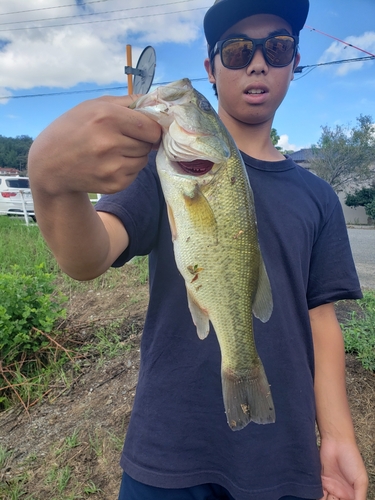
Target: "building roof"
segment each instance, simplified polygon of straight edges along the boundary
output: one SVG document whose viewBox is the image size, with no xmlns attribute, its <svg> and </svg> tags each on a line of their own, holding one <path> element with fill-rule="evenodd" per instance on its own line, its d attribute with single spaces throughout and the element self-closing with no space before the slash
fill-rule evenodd
<svg viewBox="0 0 375 500">
<path fill-rule="evenodd" d="M 293 153 L 292 152 L 289 156 L 297 163 L 307 162 L 311 161 L 311 160 L 313 156 L 312 149 L 310 148 L 305 148 L 307 149 L 302 149 Z"/>
<path fill-rule="evenodd" d="M 17 170 L 13 168 L 8 168 L 0 167 L 0 175 L 18 175 L 20 174 L 19 170 Z"/>
</svg>

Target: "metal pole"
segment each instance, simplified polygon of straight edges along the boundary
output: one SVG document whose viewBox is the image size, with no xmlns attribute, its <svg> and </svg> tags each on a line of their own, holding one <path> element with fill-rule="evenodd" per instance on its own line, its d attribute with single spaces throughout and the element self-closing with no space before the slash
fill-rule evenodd
<svg viewBox="0 0 375 500">
<path fill-rule="evenodd" d="M 21 196 L 23 210 L 25 221 L 27 226 L 29 225 L 29 221 L 28 216 L 26 205 L 24 197 L 24 194 L 22 190 L 19 191 L 19 192 Z"/>
<path fill-rule="evenodd" d="M 132 54 L 131 45 L 127 45 L 126 48 L 127 62 L 127 66 L 132 67 Z M 132 94 L 133 92 L 133 85 L 132 74 L 128 74 L 128 95 Z"/>
</svg>

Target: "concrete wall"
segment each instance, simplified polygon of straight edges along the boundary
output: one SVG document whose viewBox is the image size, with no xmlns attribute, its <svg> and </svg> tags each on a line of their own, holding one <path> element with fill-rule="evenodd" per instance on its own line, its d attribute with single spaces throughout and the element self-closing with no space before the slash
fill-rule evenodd
<svg viewBox="0 0 375 500">
<path fill-rule="evenodd" d="M 368 216 L 366 215 L 364 207 L 349 207 L 345 204 L 346 194 L 342 192 L 338 194 L 344 213 L 346 224 L 357 224 L 364 225 L 368 224 Z"/>
</svg>

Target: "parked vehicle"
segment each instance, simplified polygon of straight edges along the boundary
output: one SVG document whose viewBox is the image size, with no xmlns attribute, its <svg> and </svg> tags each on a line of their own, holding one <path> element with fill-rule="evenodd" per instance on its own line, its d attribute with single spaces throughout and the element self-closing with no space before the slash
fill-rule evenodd
<svg viewBox="0 0 375 500">
<path fill-rule="evenodd" d="M 24 216 L 26 211 L 28 216 L 35 219 L 33 199 L 29 185 L 29 180 L 27 177 L 13 176 L 0 176 L 0 215 L 11 215 Z"/>
</svg>

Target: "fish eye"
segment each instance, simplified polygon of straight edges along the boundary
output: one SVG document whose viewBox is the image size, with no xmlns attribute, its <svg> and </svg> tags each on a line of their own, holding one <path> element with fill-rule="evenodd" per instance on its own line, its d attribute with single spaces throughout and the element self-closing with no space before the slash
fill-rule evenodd
<svg viewBox="0 0 375 500">
<path fill-rule="evenodd" d="M 209 102 L 205 99 L 200 99 L 199 102 L 199 108 L 203 110 L 201 111 L 205 111 L 207 112 L 211 110 L 211 106 Z"/>
</svg>

